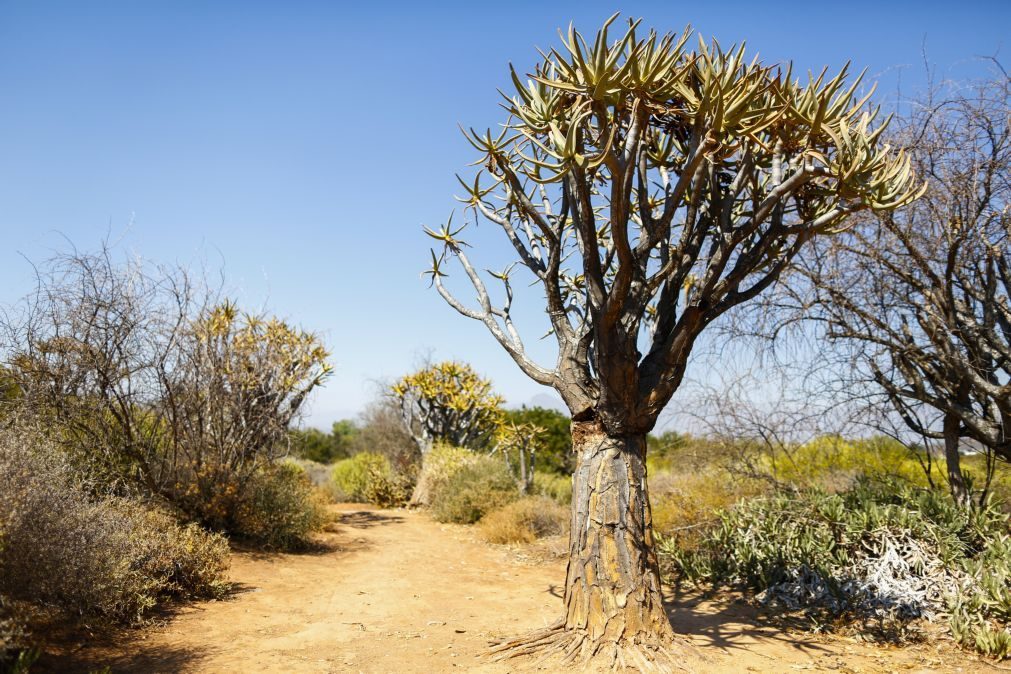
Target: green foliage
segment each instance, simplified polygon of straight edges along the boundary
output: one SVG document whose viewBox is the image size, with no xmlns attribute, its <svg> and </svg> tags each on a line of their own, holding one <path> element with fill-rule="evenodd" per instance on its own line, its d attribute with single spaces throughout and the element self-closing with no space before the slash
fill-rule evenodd
<svg viewBox="0 0 1011 674">
<path fill-rule="evenodd" d="M 790 450 L 788 458 L 782 458 L 773 465 L 767 460 L 766 467 L 779 481 L 799 486 L 819 486 L 829 489 L 848 486 L 859 476 L 898 478 L 911 484 L 924 487 L 928 486 L 927 476 L 911 450 L 897 441 L 882 437 L 854 440 L 850 440 L 835 436 L 822 436 Z"/>
<path fill-rule="evenodd" d="M 549 473 L 536 472 L 534 476 L 533 494 L 549 497 L 557 503 L 563 505 L 567 505 L 571 502 L 572 492 L 572 477 Z"/>
<path fill-rule="evenodd" d="M 991 503 L 969 511 L 957 506 L 944 491 L 916 488 L 899 481 L 861 478 L 852 489 L 833 494 L 817 491 L 781 493 L 741 502 L 719 513 L 719 518 L 696 547 L 687 547 L 670 538 L 662 538 L 658 549 L 666 564 L 683 580 L 717 586 L 737 586 L 758 592 L 763 601 L 807 610 L 810 614 L 854 621 L 885 617 L 900 627 L 917 618 L 949 614 L 951 634 L 960 643 L 994 657 L 1007 657 L 1011 620 L 1011 544 L 1008 537 L 1009 518 Z"/>
<path fill-rule="evenodd" d="M 228 527 L 235 535 L 267 548 L 283 550 L 296 550 L 306 547 L 310 542 L 311 534 L 321 529 L 327 520 L 324 502 L 313 488 L 305 470 L 293 463 L 281 462 L 261 469 L 251 476 L 234 509 L 234 520 Z"/>
<path fill-rule="evenodd" d="M 544 430 L 540 437 L 541 445 L 536 458 L 538 471 L 546 471 L 571 476 L 575 466 L 571 440 L 570 421 L 568 415 L 553 409 L 525 406 L 519 409 L 505 410 L 504 415 L 506 421 L 517 425 L 532 424 Z"/>
<path fill-rule="evenodd" d="M 466 524 L 471 524 L 481 519 L 484 515 L 517 499 L 519 494 L 514 480 L 504 463 L 496 457 L 484 455 L 475 455 L 473 459 L 450 473 L 447 479 L 440 481 L 432 492 L 431 505 L 432 514 L 438 521 Z"/>
<path fill-rule="evenodd" d="M 300 458 L 321 463 L 333 463 L 338 460 L 348 458 L 352 452 L 352 448 L 359 433 L 358 428 L 352 420 L 342 420 L 333 423 L 330 433 L 313 428 L 294 430 L 290 432 L 291 453 Z"/>
<path fill-rule="evenodd" d="M 488 513 L 479 521 L 479 532 L 482 538 L 491 543 L 507 544 L 512 543 L 529 543 L 541 537 L 562 534 L 567 530 L 569 510 L 548 497 L 538 496 L 522 498 Z"/>
<path fill-rule="evenodd" d="M 331 472 L 331 477 L 339 500 L 363 502 L 366 500 L 366 489 L 372 474 L 388 474 L 392 472 L 389 461 L 385 456 L 370 452 L 361 452 L 348 459 L 342 460 L 335 464 Z"/>
<path fill-rule="evenodd" d="M 430 450 L 425 454 L 414 496 L 419 505 L 430 505 L 432 496 L 437 491 L 441 490 L 443 485 L 455 472 L 476 461 L 480 455 L 470 450 L 441 442 L 436 442 Z"/>
<path fill-rule="evenodd" d="M 356 502 L 366 502 L 385 507 L 401 505 L 407 501 L 410 483 L 405 477 L 395 472 L 386 456 L 371 452 L 361 452 L 334 465 L 331 474 L 336 500 Z"/>
</svg>

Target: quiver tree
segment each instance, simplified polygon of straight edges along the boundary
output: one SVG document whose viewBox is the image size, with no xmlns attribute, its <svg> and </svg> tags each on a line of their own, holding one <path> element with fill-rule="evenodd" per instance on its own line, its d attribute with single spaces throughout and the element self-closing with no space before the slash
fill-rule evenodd
<svg viewBox="0 0 1011 674">
<path fill-rule="evenodd" d="M 242 493 L 253 475 L 288 453 L 290 425 L 298 418 L 310 393 L 323 383 L 332 371 L 326 350 L 316 335 L 296 328 L 279 319 L 240 311 L 234 303 L 226 300 L 202 311 L 189 325 L 182 337 L 180 363 L 167 378 L 161 407 L 172 430 L 169 451 L 176 463 L 177 479 L 172 488 L 172 499 L 194 516 L 215 527 L 230 528 L 235 506 L 229 501 L 234 493 Z"/>
<path fill-rule="evenodd" d="M 425 367 L 414 373 L 403 377 L 390 387 L 390 394 L 400 413 L 404 427 L 411 436 L 423 460 L 435 442 L 443 442 L 458 447 L 483 450 L 490 442 L 502 419 L 502 398 L 493 392 L 491 382 L 481 377 L 466 363 L 446 361 Z M 432 485 L 423 473 L 413 491 L 410 503 L 414 505 L 428 505 Z"/>
<path fill-rule="evenodd" d="M 543 446 L 543 438 L 547 430 L 530 423 L 519 423 L 503 420 L 496 431 L 494 438 L 494 450 L 502 455 L 507 466 L 516 480 L 519 492 L 523 495 L 530 494 L 533 488 L 535 464 L 538 452 Z"/>
<path fill-rule="evenodd" d="M 504 287 L 498 304 L 465 251 L 461 226 L 450 223 L 429 235 L 441 242 L 429 273 L 440 294 L 458 312 L 483 323 L 524 372 L 537 382 L 556 388 L 571 412 L 575 470 L 564 617 L 555 626 L 499 647 L 502 655 L 554 651 L 571 658 L 601 654 L 612 662 L 653 670 L 673 666 L 669 648 L 674 636 L 663 607 L 646 490 L 645 438 L 682 380 L 692 345 L 706 326 L 733 307 L 763 292 L 812 237 L 841 230 L 849 214 L 862 209 L 890 209 L 914 197 L 908 160 L 878 141 L 883 129 L 855 93 L 859 82 L 846 83 L 846 69 L 831 79 L 823 73 L 802 84 L 787 70 L 745 60 L 743 47 L 724 50 L 715 42 L 687 50 L 691 33 L 639 36 L 635 21 L 618 41 L 609 41 L 607 29 L 612 17 L 589 45 L 571 27 L 560 47 L 549 52 L 525 82 L 513 71 L 514 92 L 504 98 L 509 115 L 500 132 L 467 133 L 484 169 L 465 181 L 467 216 L 492 222 L 502 229 L 516 254 L 515 262 L 490 278 Z M 553 367 L 536 363 L 527 353 L 513 318 L 514 276 L 523 274 L 540 286 L 558 353 Z M 449 261 L 458 261 L 478 298 L 476 307 L 458 300 L 444 284 Z"/>
<path fill-rule="evenodd" d="M 943 440 L 950 487 L 956 500 L 966 503 L 971 496 L 960 467 L 960 440 L 969 438 L 990 454 L 1011 461 L 1011 263 L 1008 245 L 1011 231 L 1011 129 L 1009 125 L 1009 79 L 1002 71 L 997 79 L 950 92 L 936 92 L 914 104 L 912 113 L 894 133 L 896 142 L 906 147 L 916 172 L 926 180 L 924 196 L 906 208 L 869 214 L 843 235 L 814 247 L 799 259 L 796 268 L 807 282 L 792 284 L 794 305 L 824 326 L 826 336 L 847 348 L 843 351 L 854 360 L 853 375 L 881 393 L 918 440 Z M 848 388 L 859 390 L 860 380 Z"/>
<path fill-rule="evenodd" d="M 482 449 L 489 443 L 501 419 L 502 398 L 493 392 L 491 382 L 477 374 L 467 363 L 446 361 L 427 366 L 412 374 L 404 376 L 390 387 L 390 394 L 397 401 L 403 421 L 422 454 L 426 453 L 437 440 L 459 447 Z"/>
</svg>

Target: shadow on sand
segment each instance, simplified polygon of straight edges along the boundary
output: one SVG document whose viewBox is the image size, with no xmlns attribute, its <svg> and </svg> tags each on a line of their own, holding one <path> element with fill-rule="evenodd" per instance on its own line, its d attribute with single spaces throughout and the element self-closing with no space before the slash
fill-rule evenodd
<svg viewBox="0 0 1011 674">
<path fill-rule="evenodd" d="M 117 674 L 127 673 L 176 672 L 187 671 L 198 665 L 207 655 L 207 650 L 189 647 L 163 646 L 154 647 L 146 646 L 126 652 L 105 646 L 100 642 L 90 644 L 84 648 L 66 648 L 59 651 L 45 653 L 30 670 L 34 673 L 55 674 L 84 674 L 107 671 Z"/>
<path fill-rule="evenodd" d="M 789 626 L 800 627 L 787 617 L 763 612 L 735 597 L 723 598 L 708 598 L 693 594 L 681 594 L 666 598 L 665 608 L 676 633 L 688 637 L 701 648 L 715 648 L 732 655 L 736 651 L 752 651 L 756 643 L 780 642 L 788 645 L 799 653 L 814 656 L 831 653 L 814 635 L 806 636 L 801 629 L 790 630 Z"/>
<path fill-rule="evenodd" d="M 351 511 L 342 513 L 339 518 L 339 523 L 357 529 L 367 529 L 379 526 L 400 523 L 404 521 L 403 517 L 399 515 L 385 513 L 372 510 L 363 510 L 359 511 Z"/>
</svg>

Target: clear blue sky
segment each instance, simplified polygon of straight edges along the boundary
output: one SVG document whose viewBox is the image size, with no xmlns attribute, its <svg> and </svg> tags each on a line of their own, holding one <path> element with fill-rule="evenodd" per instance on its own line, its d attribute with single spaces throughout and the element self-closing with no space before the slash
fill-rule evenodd
<svg viewBox="0 0 1011 674">
<path fill-rule="evenodd" d="M 570 20 L 589 33 L 617 8 L 662 30 L 692 25 L 728 44 L 744 39 L 769 62 L 792 59 L 802 69 L 853 62 L 880 80 L 883 99 L 923 84 L 921 45 L 942 75 L 965 76 L 981 70 L 975 57 L 1010 48 L 1011 1 L 944 2 L 591 2 L 416 3 L 260 2 L 16 2 L 0 1 L 0 302 L 13 302 L 31 287 L 32 269 L 24 258 L 39 260 L 65 245 L 64 236 L 87 250 L 111 232 L 124 249 L 161 261 L 220 263 L 244 304 L 267 307 L 324 336 L 335 354 L 336 374 L 315 402 L 310 422 L 318 426 L 357 412 L 372 394 L 370 382 L 404 373 L 422 353 L 467 359 L 491 377 L 512 404 L 526 403 L 545 390 L 526 380 L 480 326 L 455 315 L 420 278 L 429 248 L 420 225 L 438 225 L 454 206 L 455 175 L 473 158 L 456 125 L 489 126 L 501 120 L 495 88 L 506 84 L 509 60 L 525 70 L 535 59 L 534 46 L 551 47 Z M 484 246 L 504 243 L 487 227 L 476 238 Z"/>
</svg>

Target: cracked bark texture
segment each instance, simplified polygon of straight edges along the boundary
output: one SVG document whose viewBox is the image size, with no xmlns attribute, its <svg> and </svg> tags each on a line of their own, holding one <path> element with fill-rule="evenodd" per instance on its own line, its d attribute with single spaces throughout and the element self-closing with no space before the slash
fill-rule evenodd
<svg viewBox="0 0 1011 674">
<path fill-rule="evenodd" d="M 574 422 L 573 441 L 578 463 L 574 478 L 568 564 L 564 598 L 566 629 L 582 631 L 593 641 L 657 643 L 658 638 L 671 642 L 674 635 L 663 606 L 658 564 L 654 550 L 650 506 L 647 494 L 644 435 L 609 437 L 598 422 Z"/>
</svg>

